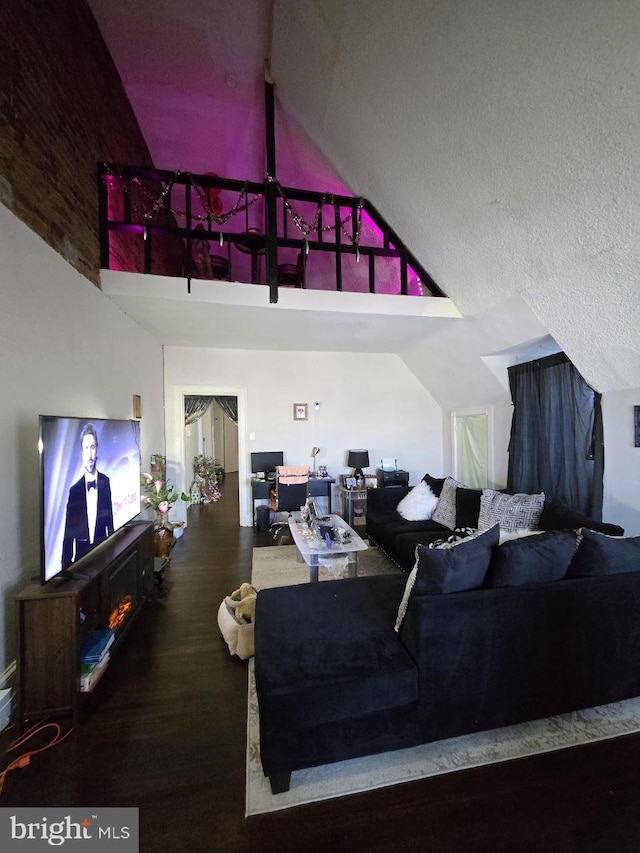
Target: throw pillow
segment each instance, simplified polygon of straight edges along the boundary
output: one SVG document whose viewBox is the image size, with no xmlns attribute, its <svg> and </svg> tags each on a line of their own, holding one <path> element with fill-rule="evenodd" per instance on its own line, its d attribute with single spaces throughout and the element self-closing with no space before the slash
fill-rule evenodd
<svg viewBox="0 0 640 853">
<path fill-rule="evenodd" d="M 433 493 L 438 497 L 440 496 L 444 483 L 446 478 L 435 478 L 427 473 L 423 478 L 423 479 L 430 487 Z"/>
<path fill-rule="evenodd" d="M 447 543 L 444 547 L 434 548 L 419 544 L 416 549 L 416 563 L 408 578 L 396 621 L 395 630 L 399 631 L 405 616 L 411 595 L 430 594 L 445 594 L 476 589 L 481 587 L 490 564 L 493 550 L 499 543 L 499 526 L 495 525 L 492 529 L 477 532 L 471 536 L 462 539 L 454 545 Z"/>
<path fill-rule="evenodd" d="M 457 488 L 455 493 L 456 511 L 456 525 L 457 527 L 478 529 L 478 523 L 482 490 L 469 488 Z"/>
<path fill-rule="evenodd" d="M 517 539 L 524 538 L 540 534 L 545 531 L 540 530 L 534 531 L 527 530 L 507 531 L 501 529 L 500 536 L 500 540 L 499 544 L 501 545 L 505 542 Z"/>
<path fill-rule="evenodd" d="M 437 507 L 432 516 L 433 520 L 452 530 L 457 526 L 456 521 L 456 488 L 464 488 L 464 485 L 450 477 L 446 477 L 438 502 Z"/>
<path fill-rule="evenodd" d="M 414 487 L 399 503 L 397 507 L 397 511 L 405 520 L 412 521 L 419 521 L 431 519 L 438 502 L 438 498 L 433 493 L 427 482 L 423 480 Z"/>
<path fill-rule="evenodd" d="M 640 571 L 640 536 L 626 538 L 614 537 L 584 528 L 579 531 L 580 540 L 576 554 L 569 567 L 567 576 L 572 578 Z"/>
<path fill-rule="evenodd" d="M 485 529 L 497 523 L 501 529 L 509 531 L 524 530 L 537 531 L 545 499 L 544 493 L 530 495 L 526 494 L 507 495 L 491 489 L 486 489 L 482 492 L 478 525 L 478 529 Z"/>
<path fill-rule="evenodd" d="M 624 528 L 614 524 L 601 522 L 590 518 L 555 499 L 549 503 L 545 504 L 541 517 L 539 527 L 544 530 L 561 530 L 585 528 L 613 536 L 624 536 Z"/>
<path fill-rule="evenodd" d="M 575 532 L 567 531 L 549 531 L 506 542 L 495 549 L 487 575 L 485 585 L 491 587 L 518 586 L 531 583 L 559 580 L 565 577 L 570 563 L 576 551 L 577 539 Z"/>
</svg>

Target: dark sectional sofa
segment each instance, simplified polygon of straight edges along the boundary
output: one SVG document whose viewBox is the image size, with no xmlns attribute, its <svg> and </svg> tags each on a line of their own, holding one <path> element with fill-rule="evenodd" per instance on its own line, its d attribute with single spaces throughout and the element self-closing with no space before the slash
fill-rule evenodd
<svg viewBox="0 0 640 853">
<path fill-rule="evenodd" d="M 414 585 L 407 595 L 407 576 L 400 573 L 262 590 L 258 593 L 255 623 L 255 674 L 260 716 L 261 763 L 275 794 L 289 789 L 292 771 L 590 707 L 640 695 L 640 538 L 616 539 L 585 531 L 576 551 L 576 532 L 551 532 L 498 546 L 498 526 L 447 550 L 418 545 Z M 398 626 L 400 602 L 407 607 Z"/>
<path fill-rule="evenodd" d="M 397 511 L 398 504 L 410 491 L 409 487 L 396 486 L 389 488 L 373 489 L 368 492 L 366 522 L 366 533 L 370 544 L 378 547 L 399 567 L 405 571 L 410 571 L 414 567 L 416 546 L 433 542 L 447 537 L 452 533 L 452 529 L 430 519 L 421 521 L 407 521 Z M 591 519 L 555 500 L 546 503 L 538 527 L 543 530 L 577 529 L 584 527 L 614 536 L 621 536 L 624 532 L 623 528 Z M 478 517 L 481 489 L 456 489 L 457 528 L 475 527 Z M 433 478 L 427 474 L 425 478 L 435 495 L 439 496 L 446 478 Z"/>
</svg>

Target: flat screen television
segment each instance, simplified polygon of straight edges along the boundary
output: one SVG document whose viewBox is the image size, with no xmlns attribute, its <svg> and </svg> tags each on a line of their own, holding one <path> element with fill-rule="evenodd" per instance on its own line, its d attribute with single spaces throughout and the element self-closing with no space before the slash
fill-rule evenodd
<svg viewBox="0 0 640 853">
<path fill-rule="evenodd" d="M 274 451 L 270 452 L 251 452 L 251 469 L 252 473 L 264 472 L 266 474 L 275 472 L 277 466 L 281 466 L 284 464 L 283 459 L 283 451 Z"/>
<path fill-rule="evenodd" d="M 55 577 L 80 568 L 82 558 L 139 514 L 141 510 L 140 480 L 141 470 L 140 443 L 140 423 L 132 420 L 98 419 L 40 415 L 39 431 L 41 550 L 40 579 L 43 584 Z"/>
</svg>

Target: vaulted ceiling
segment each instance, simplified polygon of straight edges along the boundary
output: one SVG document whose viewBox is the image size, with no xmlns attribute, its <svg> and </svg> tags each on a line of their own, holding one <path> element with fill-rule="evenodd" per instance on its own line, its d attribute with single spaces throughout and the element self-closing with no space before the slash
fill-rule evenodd
<svg viewBox="0 0 640 853">
<path fill-rule="evenodd" d="M 504 305 L 523 302 L 535 322 L 561 345 L 591 384 L 601 391 L 640 386 L 640 296 L 637 220 L 639 112 L 638 108 L 640 8 L 636 0 L 320 0 L 135 0 L 88 0 L 124 83 L 156 166 L 261 180 L 265 176 L 263 60 L 268 59 L 276 88 L 278 176 L 283 183 L 323 190 L 345 190 L 369 197 L 465 316 L 504 316 Z"/>
</svg>

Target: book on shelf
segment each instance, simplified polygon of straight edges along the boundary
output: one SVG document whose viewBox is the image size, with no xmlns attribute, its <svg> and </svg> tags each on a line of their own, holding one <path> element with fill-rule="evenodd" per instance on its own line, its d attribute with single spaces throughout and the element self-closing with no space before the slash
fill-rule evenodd
<svg viewBox="0 0 640 853">
<path fill-rule="evenodd" d="M 110 656 L 107 651 L 103 656 L 100 662 L 92 665 L 90 670 L 86 672 L 81 672 L 80 686 L 81 692 L 91 692 L 106 669 L 109 661 Z"/>
<path fill-rule="evenodd" d="M 108 649 L 115 639 L 115 632 L 110 629 L 100 629 L 93 632 L 82 645 L 81 650 L 81 664 L 99 663 Z"/>
</svg>

